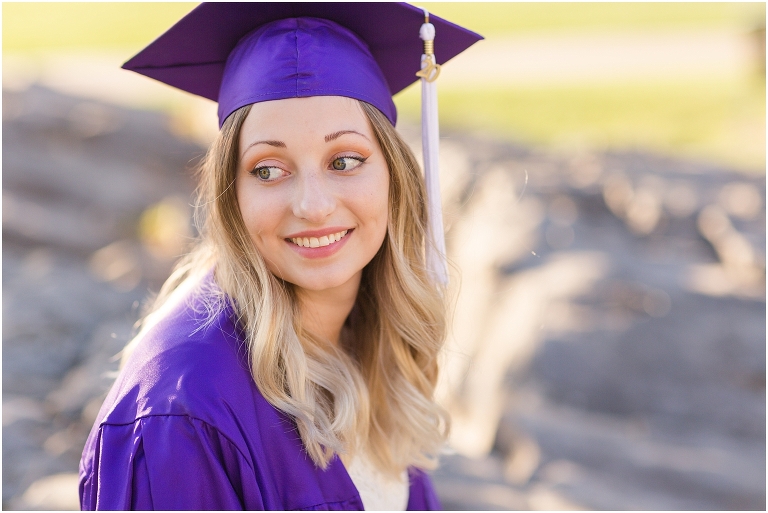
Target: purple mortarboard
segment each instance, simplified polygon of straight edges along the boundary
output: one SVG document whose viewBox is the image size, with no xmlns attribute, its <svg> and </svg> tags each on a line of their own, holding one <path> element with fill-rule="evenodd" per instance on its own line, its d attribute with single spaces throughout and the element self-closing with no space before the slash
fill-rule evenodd
<svg viewBox="0 0 768 513">
<path fill-rule="evenodd" d="M 365 101 L 377 107 L 395 125 L 396 111 L 391 97 L 418 79 L 422 42 L 418 37 L 420 27 L 424 21 L 424 11 L 405 3 L 304 3 L 211 3 L 201 4 L 126 63 L 123 67 L 189 92 L 219 102 L 219 126 L 230 114 L 241 106 L 268 100 L 325 95 L 346 96 Z M 431 21 L 439 35 L 439 55 L 443 63 L 483 38 L 477 34 L 432 15 Z"/>
<path fill-rule="evenodd" d="M 376 107 L 395 125 L 397 116 L 392 96 L 422 77 L 422 138 L 430 225 L 428 229 L 427 266 L 437 281 L 444 284 L 448 282 L 439 185 L 438 154 L 439 137 L 435 80 L 441 71 L 435 53 L 435 35 L 439 34 L 439 54 L 443 63 L 483 38 L 477 34 L 437 17 L 409 4 L 384 2 L 370 3 L 236 3 L 213 2 L 201 4 L 129 61 L 123 67 L 186 91 L 218 102 L 219 127 L 239 107 L 264 101 L 313 96 L 344 96 L 364 101 Z"/>
</svg>

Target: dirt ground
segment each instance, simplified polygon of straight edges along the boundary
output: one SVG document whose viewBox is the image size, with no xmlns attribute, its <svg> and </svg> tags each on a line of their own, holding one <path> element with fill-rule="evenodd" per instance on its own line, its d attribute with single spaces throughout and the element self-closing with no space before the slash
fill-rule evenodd
<svg viewBox="0 0 768 513">
<path fill-rule="evenodd" d="M 682 161 L 641 153 L 557 153 L 456 133 L 444 135 L 441 151 L 443 198 L 453 285 L 452 332 L 448 342 L 440 395 L 454 416 L 451 449 L 433 476 L 445 509 L 765 509 L 765 325 L 765 180 L 701 162 Z M 130 337 L 148 291 L 156 291 L 194 233 L 190 223 L 191 171 L 205 148 L 175 135 L 164 115 L 67 96 L 35 85 L 3 94 L 3 509 L 77 509 L 77 463 L 86 437 L 118 364 L 115 357 Z M 401 131 L 418 148 L 418 130 L 405 126 Z"/>
</svg>

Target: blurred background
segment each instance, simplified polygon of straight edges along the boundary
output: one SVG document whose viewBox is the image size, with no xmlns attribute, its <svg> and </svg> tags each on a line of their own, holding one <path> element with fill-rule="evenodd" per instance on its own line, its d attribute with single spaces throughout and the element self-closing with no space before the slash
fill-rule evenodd
<svg viewBox="0 0 768 513">
<path fill-rule="evenodd" d="M 445 509 L 713 509 L 764 510 L 766 477 L 765 320 L 765 3 L 419 3 L 434 13 L 481 33 L 487 38 L 446 64 L 439 80 L 441 129 L 441 183 L 452 272 L 452 323 L 439 393 L 454 418 L 451 446 L 434 478 Z M 118 67 L 194 6 L 187 3 L 3 3 L 3 54 L 3 398 L 3 509 L 77 509 L 77 467 L 82 447 L 146 298 L 160 287 L 174 262 L 194 238 L 191 215 L 192 172 L 216 131 L 215 105 Z M 400 131 L 420 156 L 419 91 L 413 86 L 396 97 Z"/>
</svg>

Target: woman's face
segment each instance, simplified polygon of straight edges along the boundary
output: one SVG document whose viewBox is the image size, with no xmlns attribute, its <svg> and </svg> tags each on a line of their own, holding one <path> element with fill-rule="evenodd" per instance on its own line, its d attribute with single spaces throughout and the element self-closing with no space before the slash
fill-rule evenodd
<svg viewBox="0 0 768 513">
<path fill-rule="evenodd" d="M 358 284 L 364 266 L 370 262 L 381 246 L 387 230 L 389 175 L 387 164 L 368 120 L 358 102 L 344 97 L 319 96 L 270 101 L 254 104 L 244 122 L 239 139 L 240 156 L 235 185 L 240 209 L 245 224 L 255 245 L 273 274 L 304 289 L 317 291 Z"/>
</svg>

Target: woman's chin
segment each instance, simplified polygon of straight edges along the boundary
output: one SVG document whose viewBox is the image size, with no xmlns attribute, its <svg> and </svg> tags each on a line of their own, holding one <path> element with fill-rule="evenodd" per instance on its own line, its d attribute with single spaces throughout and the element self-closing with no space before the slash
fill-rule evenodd
<svg viewBox="0 0 768 513">
<path fill-rule="evenodd" d="M 353 287 L 356 291 L 359 286 L 362 270 L 351 273 L 313 273 L 309 276 L 294 277 L 286 280 L 294 285 L 297 289 L 309 292 L 340 291 L 348 287 Z"/>
</svg>

